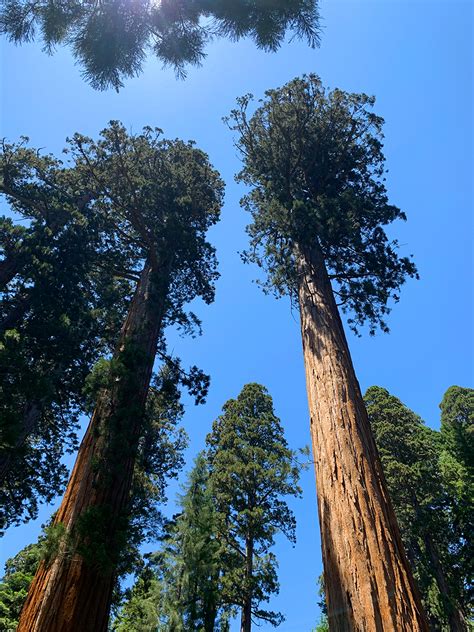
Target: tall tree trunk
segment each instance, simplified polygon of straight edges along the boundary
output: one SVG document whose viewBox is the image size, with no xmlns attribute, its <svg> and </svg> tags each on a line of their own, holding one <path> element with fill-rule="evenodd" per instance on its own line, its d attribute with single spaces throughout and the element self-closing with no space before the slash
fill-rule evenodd
<svg viewBox="0 0 474 632">
<path fill-rule="evenodd" d="M 107 388 L 100 393 L 88 429 L 80 447 L 78 455 L 64 498 L 55 518 L 54 525 L 63 525 L 65 532 L 58 553 L 49 565 L 43 562 L 35 576 L 22 612 L 18 632 L 106 632 L 115 577 L 115 564 L 121 547 L 136 454 L 157 345 L 165 312 L 168 287 L 168 266 L 164 269 L 148 260 L 144 267 L 115 352 L 111 379 Z M 105 552 L 102 560 L 97 557 Z"/>
<path fill-rule="evenodd" d="M 321 251 L 315 247 L 297 252 L 301 325 L 318 497 L 328 615 L 331 632 L 416 632 L 429 630 L 421 603 L 403 547 L 365 407 L 353 367 L 343 328 Z"/>
<path fill-rule="evenodd" d="M 251 632 L 251 627 L 252 619 L 251 621 L 252 607 L 252 594 L 249 585 L 253 575 L 253 551 L 254 547 L 252 538 L 248 538 L 246 544 L 246 568 L 245 572 L 246 586 L 246 594 L 245 596 L 241 614 L 241 632 Z"/>
</svg>

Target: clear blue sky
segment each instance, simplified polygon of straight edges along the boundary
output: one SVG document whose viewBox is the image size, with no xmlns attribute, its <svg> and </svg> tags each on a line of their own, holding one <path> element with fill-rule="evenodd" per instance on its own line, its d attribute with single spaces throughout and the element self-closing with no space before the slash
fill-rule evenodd
<svg viewBox="0 0 474 632">
<path fill-rule="evenodd" d="M 308 419 L 298 317 L 286 302 L 266 297 L 252 282 L 257 270 L 242 265 L 237 252 L 245 247 L 247 217 L 238 205 L 243 189 L 232 180 L 240 165 L 230 135 L 220 119 L 233 107 L 236 97 L 250 91 L 258 95 L 303 73 L 317 72 L 328 86 L 377 95 L 376 111 L 386 118 L 386 152 L 391 200 L 408 214 L 408 223 L 394 226 L 392 234 L 398 236 L 406 253 L 414 253 L 422 279 L 408 283 L 390 317 L 391 334 L 357 339 L 349 333 L 349 341 L 362 390 L 373 384 L 383 385 L 421 415 L 433 428 L 439 425 L 438 405 L 446 389 L 453 384 L 473 386 L 473 167 L 473 5 L 468 1 L 354 1 L 322 0 L 323 29 L 321 49 L 311 50 L 301 43 L 288 43 L 274 56 L 257 51 L 251 42 L 217 42 L 208 49 L 208 57 L 201 69 L 191 69 L 184 83 L 150 59 L 142 76 L 128 82 L 121 92 L 96 93 L 84 82 L 67 49 L 48 58 L 35 43 L 18 48 L 2 42 L 0 135 L 12 140 L 28 134 L 33 145 L 55 153 L 62 149 L 65 137 L 77 131 L 94 136 L 112 119 L 119 119 L 133 132 L 148 124 L 164 128 L 166 136 L 193 139 L 208 153 L 228 185 L 222 220 L 210 236 L 217 247 L 221 273 L 214 305 L 198 307 L 205 333 L 199 340 L 187 341 L 171 338 L 172 347 L 189 363 L 196 363 L 213 375 L 208 404 L 199 408 L 188 406 L 184 422 L 191 438 L 188 463 L 200 448 L 223 403 L 251 380 L 267 385 L 293 448 L 309 443 Z M 279 541 L 281 593 L 270 604 L 287 616 L 281 632 L 309 632 L 317 619 L 316 579 L 322 570 L 313 474 L 311 470 L 303 475 L 304 498 L 293 503 L 298 522 L 296 549 Z M 44 507 L 39 521 L 11 530 L 1 543 L 0 563 L 38 535 L 41 524 L 52 510 Z"/>
</svg>

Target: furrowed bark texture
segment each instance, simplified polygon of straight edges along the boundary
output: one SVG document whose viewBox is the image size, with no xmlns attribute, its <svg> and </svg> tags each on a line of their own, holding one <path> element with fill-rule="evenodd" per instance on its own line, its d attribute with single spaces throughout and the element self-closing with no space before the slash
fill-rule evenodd
<svg viewBox="0 0 474 632">
<path fill-rule="evenodd" d="M 302 336 L 311 424 L 311 433 L 316 475 L 324 568 L 325 588 L 330 632 L 411 632 L 428 631 L 426 620 L 403 547 L 365 407 L 353 367 L 347 343 L 322 254 L 318 247 L 298 252 L 299 296 Z"/>
<path fill-rule="evenodd" d="M 124 371 L 114 378 L 113 385 L 100 393 L 60 508 L 55 519 L 55 525 L 63 524 L 71 542 L 86 547 L 89 543 L 86 534 L 78 536 L 78 524 L 95 508 L 100 509 L 105 533 L 102 542 L 113 545 L 120 533 L 128 503 L 138 442 L 153 365 L 164 314 L 168 284 L 166 275 L 148 260 L 143 270 L 113 359 L 123 363 Z M 71 552 L 67 536 L 63 541 L 58 554 L 49 566 L 43 561 L 31 585 L 18 628 L 18 632 L 106 632 L 115 576 L 113 563 L 107 566 L 96 564 L 80 555 L 74 547 Z"/>
</svg>

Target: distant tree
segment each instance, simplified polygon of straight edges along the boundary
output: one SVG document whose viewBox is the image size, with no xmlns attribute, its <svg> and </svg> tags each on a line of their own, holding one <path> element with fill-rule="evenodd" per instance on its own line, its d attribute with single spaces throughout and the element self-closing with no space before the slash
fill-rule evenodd
<svg viewBox="0 0 474 632">
<path fill-rule="evenodd" d="M 268 51 L 276 51 L 288 31 L 305 40 L 313 47 L 319 44 L 319 17 L 317 0 L 273 0 L 265 2 L 242 0 L 168 0 L 129 3 L 122 0 L 109 0 L 98 5 L 88 5 L 78 0 L 70 0 L 60 3 L 52 3 L 45 0 L 3 0 L 0 16 L 0 30 L 14 43 L 26 42 L 35 38 L 38 31 L 47 51 L 52 52 L 57 45 L 70 44 L 74 55 L 83 68 L 83 75 L 95 88 L 122 87 L 124 78 L 139 75 L 149 49 L 166 65 L 173 67 L 178 75 L 184 76 L 187 65 L 199 65 L 205 56 L 205 48 L 211 39 L 221 37 L 237 40 L 244 37 L 251 37 L 258 47 Z"/>
<path fill-rule="evenodd" d="M 30 585 L 41 559 L 43 551 L 42 552 L 41 542 L 34 544 L 30 544 L 25 547 L 16 555 L 12 558 L 8 559 L 5 565 L 5 572 L 3 577 L 0 581 L 0 632 L 14 632 L 17 627 L 20 614 L 22 608 Z"/>
<path fill-rule="evenodd" d="M 62 503 L 55 517 L 55 526 L 64 533 L 58 553 L 49 565 L 42 563 L 34 579 L 20 621 L 18 631 L 40 628 L 45 631 L 65 627 L 72 632 L 90 629 L 99 632 L 106 630 L 121 551 L 125 545 L 135 465 L 144 431 L 144 422 L 153 366 L 157 352 L 164 353 L 164 326 L 174 323 L 190 331 L 197 320 L 184 312 L 184 305 L 198 296 L 207 302 L 213 301 L 216 264 L 214 250 L 206 238 L 206 232 L 218 219 L 224 188 L 218 174 L 212 168 L 206 155 L 189 143 L 161 140 L 160 133 L 148 128 L 138 136 L 129 136 L 121 125 L 115 122 L 103 131 L 99 142 L 77 135 L 70 142 L 76 168 L 88 182 L 94 182 L 103 213 L 113 219 L 117 247 L 128 253 L 130 261 L 130 277 L 135 279 L 135 291 L 114 352 L 95 400 L 95 407 Z M 202 400 L 208 381 L 194 368 L 188 375 L 178 374 L 198 402 Z"/>
<path fill-rule="evenodd" d="M 244 258 L 261 266 L 268 273 L 265 289 L 279 296 L 288 294 L 299 302 L 317 486 L 329 623 L 332 630 L 372 629 L 375 622 L 386 631 L 409 632 L 428 629 L 402 543 L 338 310 L 351 310 L 350 325 L 356 330 L 368 321 L 372 334 L 378 325 L 386 331 L 385 317 L 390 299 L 398 300 L 398 292 L 407 276 L 416 276 L 416 269 L 410 259 L 397 255 L 397 242 L 389 241 L 383 226 L 406 216 L 389 202 L 384 182 L 385 164 L 382 149 L 382 119 L 371 112 L 374 99 L 365 95 L 326 90 L 316 75 L 295 79 L 279 89 L 268 91 L 251 117 L 247 112 L 253 97 L 242 97 L 227 122 L 238 135 L 237 142 L 245 164 L 238 177 L 252 189 L 242 202 L 254 220 L 248 228 L 251 246 Z"/>
<path fill-rule="evenodd" d="M 201 453 L 197 458 L 194 466 L 189 475 L 184 494 L 179 499 L 180 512 L 167 526 L 160 550 L 151 556 L 148 565 L 139 576 L 120 609 L 112 627 L 119 632 L 138 632 L 142 630 L 173 630 L 177 632 L 227 632 L 228 608 L 221 600 L 220 587 L 220 575 L 223 570 L 219 552 L 220 545 L 216 536 L 215 513 L 212 496 L 208 486 L 209 473 L 205 456 Z"/>
<path fill-rule="evenodd" d="M 112 622 L 111 629 L 115 632 L 161 632 L 159 620 L 163 604 L 163 590 L 162 583 L 157 576 L 157 570 L 154 564 L 145 567 L 141 572 L 132 587 L 125 594 L 125 598 L 119 609 L 117 617 Z"/>
<path fill-rule="evenodd" d="M 449 491 L 451 502 L 452 527 L 457 544 L 454 553 L 456 567 L 462 580 L 462 587 L 458 596 L 460 602 L 465 604 L 465 608 L 470 619 L 474 620 L 474 502 L 474 389 L 452 386 L 446 392 L 440 406 L 441 410 L 441 468 L 444 483 Z"/>
<path fill-rule="evenodd" d="M 465 616 L 466 606 L 461 597 L 463 583 L 453 552 L 457 549 L 459 541 L 453 528 L 449 495 L 440 472 L 441 444 L 439 434 L 424 425 L 420 418 L 384 388 L 374 386 L 368 389 L 364 397 L 390 493 L 400 527 L 403 541 L 419 587 L 432 630 L 450 630 L 454 632 L 463 632 L 468 629 Z"/>
<path fill-rule="evenodd" d="M 254 383 L 245 385 L 237 398 L 229 400 L 223 407 L 223 414 L 214 422 L 212 430 L 207 439 L 211 486 L 216 512 L 217 533 L 221 546 L 220 556 L 224 568 L 221 580 L 221 597 L 225 602 L 241 608 L 241 632 L 250 632 L 253 618 L 265 620 L 276 626 L 284 619 L 281 614 L 261 609 L 261 601 L 267 601 L 272 593 L 278 592 L 277 563 L 275 556 L 270 552 L 276 533 L 283 533 L 291 542 L 295 542 L 295 519 L 283 497 L 291 495 L 297 496 L 301 493 L 298 484 L 299 472 L 294 453 L 288 448 L 280 420 L 275 416 L 272 399 L 263 386 Z"/>
<path fill-rule="evenodd" d="M 226 620 L 226 613 L 222 611 L 222 604 L 220 592 L 220 576 L 223 569 L 219 554 L 219 542 L 216 536 L 216 513 L 209 483 L 209 471 L 205 456 L 202 452 L 196 460 L 179 503 L 181 512 L 176 518 L 165 541 L 164 575 L 165 579 L 165 610 L 170 621 L 175 621 L 176 630 L 212 632 L 223 629 L 221 614 Z"/>
<path fill-rule="evenodd" d="M 323 615 L 320 620 L 313 632 L 330 632 L 329 627 L 328 621 L 326 615 Z"/>
<path fill-rule="evenodd" d="M 64 451 L 76 448 L 75 430 L 79 413 L 84 410 L 82 392 L 85 378 L 101 354 L 108 352 L 119 330 L 119 322 L 124 313 L 124 297 L 129 289 L 127 280 L 119 279 L 111 272 L 112 267 L 98 268 L 104 262 L 106 218 L 97 213 L 89 191 L 78 182 L 78 175 L 71 166 L 66 167 L 58 160 L 27 147 L 26 141 L 15 145 L 2 142 L 0 152 L 0 194 L 9 206 L 11 217 L 0 219 L 0 308 L 0 530 L 36 515 L 39 500 L 50 500 L 63 489 L 67 473 L 60 461 Z"/>
</svg>

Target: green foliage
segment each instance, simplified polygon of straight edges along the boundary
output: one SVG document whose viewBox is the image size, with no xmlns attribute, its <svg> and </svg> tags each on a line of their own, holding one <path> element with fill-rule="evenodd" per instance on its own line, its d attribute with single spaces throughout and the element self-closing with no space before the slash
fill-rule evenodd
<svg viewBox="0 0 474 632">
<path fill-rule="evenodd" d="M 127 591 L 125 600 L 118 612 L 117 616 L 112 623 L 111 628 L 114 632 L 157 632 L 160 628 L 158 623 L 163 600 L 162 593 L 162 585 L 153 568 L 149 566 L 144 569 L 131 589 Z"/>
<path fill-rule="evenodd" d="M 14 632 L 17 626 L 20 613 L 27 595 L 29 587 L 43 554 L 43 544 L 40 539 L 38 543 L 28 545 L 23 549 L 14 557 L 6 561 L 5 568 L 5 573 L 0 582 L 0 632 Z"/>
<path fill-rule="evenodd" d="M 187 333 L 192 332 L 198 322 L 193 314 L 184 314 L 182 306 L 199 296 L 208 304 L 214 297 L 213 283 L 217 277 L 215 251 L 206 239 L 206 231 L 218 221 L 223 198 L 224 185 L 217 172 L 211 167 L 207 155 L 189 142 L 163 140 L 159 129 L 145 128 L 141 134 L 130 136 L 119 122 L 113 121 L 101 133 L 98 141 L 76 134 L 70 141 L 69 151 L 75 162 L 75 167 L 84 185 L 88 183 L 103 215 L 109 219 L 109 247 L 117 246 L 124 257 L 128 257 L 128 273 L 133 279 L 147 257 L 160 261 L 163 271 L 169 271 L 168 311 L 165 324 L 177 324 Z"/>
<path fill-rule="evenodd" d="M 292 31 L 296 36 L 306 39 L 312 47 L 319 43 L 317 0 L 273 0 L 269 3 L 243 0 L 165 0 L 158 2 L 111 0 L 94 5 L 74 0 L 53 3 L 46 0 L 3 0 L 0 16 L 0 30 L 12 41 L 18 43 L 32 40 L 39 34 L 47 51 L 52 52 L 57 45 L 69 43 L 75 57 L 82 66 L 84 77 L 96 88 L 121 87 L 124 78 L 140 74 L 149 48 L 166 65 L 173 67 L 179 76 L 185 76 L 186 65 L 199 65 L 205 56 L 205 46 L 214 37 L 225 37 L 235 41 L 245 36 L 252 38 L 260 49 L 275 51 L 283 40 L 287 31 Z"/>
<path fill-rule="evenodd" d="M 449 493 L 453 535 L 456 542 L 453 553 L 460 577 L 462 578 L 461 599 L 466 605 L 466 611 L 474 621 L 474 540 L 473 536 L 474 530 L 474 389 L 452 386 L 445 394 L 440 406 L 441 410 L 441 470 L 444 482 Z"/>
<path fill-rule="evenodd" d="M 26 146 L 26 140 L 16 145 L 2 144 L 0 155 L 0 193 L 6 198 L 15 219 L 1 218 L 0 243 L 3 259 L 0 263 L 0 372 L 2 376 L 0 394 L 0 529 L 36 515 L 39 500 L 51 500 L 64 485 L 67 473 L 60 460 L 65 450 L 72 451 L 77 447 L 75 429 L 83 404 L 83 383 L 93 364 L 101 354 L 109 350 L 124 308 L 124 296 L 129 289 L 128 283 L 117 279 L 106 270 L 98 270 L 106 248 L 104 218 L 95 211 L 90 192 L 79 184 L 76 171 L 50 156 L 44 156 Z M 18 219 L 28 223 L 20 229 L 13 223 Z"/>
<path fill-rule="evenodd" d="M 327 617 L 323 615 L 320 620 L 313 632 L 330 632 L 329 625 Z"/>
<path fill-rule="evenodd" d="M 200 326 L 195 314 L 184 312 L 184 304 L 200 296 L 207 304 L 213 300 L 217 266 L 214 249 L 206 239 L 206 230 L 218 220 L 224 185 L 209 163 L 207 156 L 189 143 L 162 140 L 160 131 L 146 128 L 142 135 L 130 136 L 118 122 L 112 122 L 97 142 L 77 134 L 69 143 L 67 167 L 51 156 L 42 156 L 24 145 L 4 145 L 0 163 L 1 190 L 13 210 L 31 223 L 19 231 L 9 219 L 1 223 L 0 237 L 5 259 L 0 264 L 0 279 L 5 281 L 0 304 L 0 370 L 3 378 L 0 390 L 1 432 L 0 437 L 1 505 L 0 528 L 36 516 L 39 499 L 49 501 L 63 488 L 67 473 L 60 461 L 64 451 L 77 448 L 75 430 L 78 413 L 91 411 L 97 390 L 125 373 L 133 375 L 142 358 L 131 342 L 119 363 L 105 358 L 87 376 L 101 355 L 111 353 L 138 275 L 148 257 L 160 264 L 167 302 L 163 326 L 174 325 L 192 336 Z M 169 359 L 163 337 L 158 352 L 175 365 L 180 382 L 200 402 L 204 401 L 210 379 L 194 366 L 186 373 L 177 359 Z M 136 415 L 128 408 L 122 414 Z"/>
<path fill-rule="evenodd" d="M 202 453 L 197 458 L 179 502 L 181 512 L 166 527 L 161 550 L 149 557 L 149 563 L 140 574 L 132 589 L 126 592 L 125 599 L 111 628 L 119 632 L 138 632 L 142 630 L 165 630 L 188 631 L 192 630 L 225 632 L 228 611 L 221 602 L 219 594 L 219 576 L 221 568 L 219 557 L 219 544 L 216 539 L 214 506 L 208 483 L 208 465 Z"/>
<path fill-rule="evenodd" d="M 230 619 L 249 599 L 252 607 L 252 616 L 277 625 L 284 619 L 280 614 L 261 609 L 261 603 L 278 590 L 276 557 L 269 552 L 277 533 L 282 533 L 294 542 L 295 519 L 281 496 L 301 494 L 298 485 L 299 468 L 295 463 L 295 455 L 287 446 L 280 421 L 274 414 L 272 401 L 263 386 L 249 383 L 236 400 L 229 400 L 224 407 L 224 414 L 213 424 L 213 431 L 207 438 L 209 451 L 198 456 L 179 501 L 181 511 L 167 526 L 161 549 L 149 558 L 149 563 L 139 576 L 133 588 L 128 592 L 112 626 L 118 632 L 138 632 L 144 629 L 183 632 L 228 632 Z M 247 563 L 251 558 L 252 572 L 247 574 Z"/>
<path fill-rule="evenodd" d="M 465 545 L 464 538 L 455 527 L 456 519 L 453 509 L 453 498 L 440 468 L 443 459 L 441 435 L 425 426 L 421 419 L 385 389 L 378 387 L 370 387 L 365 396 L 365 401 L 406 551 L 412 566 L 432 628 L 436 630 L 449 630 L 450 614 L 457 609 L 469 617 L 469 600 L 465 590 L 468 578 L 464 576 L 459 561 L 459 548 Z"/>
<path fill-rule="evenodd" d="M 164 608 L 168 615 L 168 619 L 178 622 L 181 630 L 214 630 L 218 616 L 218 611 L 221 604 L 219 596 L 219 544 L 216 538 L 216 518 L 213 500 L 208 483 L 209 475 L 208 466 L 204 454 L 199 454 L 179 502 L 181 511 L 169 528 L 169 534 L 164 543 L 165 547 L 163 556 L 165 593 Z"/>
<path fill-rule="evenodd" d="M 283 497 L 301 494 L 298 486 L 299 468 L 296 464 L 295 455 L 288 447 L 280 420 L 274 414 L 272 399 L 264 387 L 257 384 L 247 384 L 237 398 L 229 400 L 223 407 L 223 414 L 214 422 L 212 431 L 207 438 L 211 488 L 215 505 L 217 532 L 221 547 L 220 557 L 225 570 L 222 575 L 220 593 L 226 603 L 243 608 L 250 603 L 252 616 L 277 625 L 283 620 L 282 614 L 261 609 L 261 602 L 268 601 L 271 594 L 278 592 L 277 565 L 276 558 L 270 551 L 277 533 L 283 533 L 291 542 L 295 542 L 295 519 Z"/>
<path fill-rule="evenodd" d="M 340 307 L 352 313 L 348 323 L 356 330 L 367 321 L 373 334 L 377 326 L 387 330 L 384 318 L 389 311 L 389 300 L 398 300 L 398 293 L 407 276 L 416 276 L 416 268 L 409 258 L 397 256 L 398 242 L 389 240 L 383 227 L 398 219 L 405 219 L 404 213 L 389 203 L 384 180 L 385 168 L 382 141 L 383 119 L 371 112 L 375 99 L 364 94 L 351 94 L 338 89 L 328 91 L 315 74 L 291 81 L 282 88 L 268 91 L 252 115 L 247 114 L 253 98 L 250 94 L 238 99 L 238 106 L 226 120 L 231 129 L 237 133 L 237 146 L 242 154 L 244 166 L 237 178 L 251 187 L 251 192 L 242 199 L 242 206 L 252 214 L 252 222 L 249 226 L 250 248 L 244 255 L 244 261 L 256 263 L 268 273 L 264 288 L 280 296 L 284 294 L 296 295 L 298 284 L 296 261 L 300 252 L 317 248 L 321 249 Z"/>
</svg>

